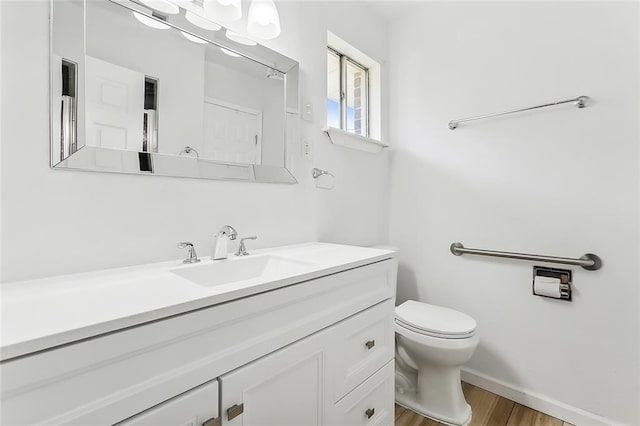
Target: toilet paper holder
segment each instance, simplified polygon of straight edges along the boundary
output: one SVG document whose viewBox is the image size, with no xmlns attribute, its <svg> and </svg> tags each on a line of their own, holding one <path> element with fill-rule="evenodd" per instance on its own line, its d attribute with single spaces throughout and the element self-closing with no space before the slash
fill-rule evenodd
<svg viewBox="0 0 640 426">
<path fill-rule="evenodd" d="M 532 291 L 533 295 L 568 301 L 572 301 L 572 271 L 562 269 L 546 267 L 534 266 L 533 270 Z"/>
</svg>

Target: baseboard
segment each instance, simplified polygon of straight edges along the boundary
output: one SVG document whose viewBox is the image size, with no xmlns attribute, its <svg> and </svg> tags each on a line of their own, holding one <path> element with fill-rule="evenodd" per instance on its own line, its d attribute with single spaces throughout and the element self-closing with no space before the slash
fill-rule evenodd
<svg viewBox="0 0 640 426">
<path fill-rule="evenodd" d="M 565 421 L 574 425 L 623 426 L 623 424 L 597 415 L 550 398 L 487 376 L 471 369 L 465 368 L 461 371 L 461 376 L 462 380 L 528 407 Z"/>
</svg>

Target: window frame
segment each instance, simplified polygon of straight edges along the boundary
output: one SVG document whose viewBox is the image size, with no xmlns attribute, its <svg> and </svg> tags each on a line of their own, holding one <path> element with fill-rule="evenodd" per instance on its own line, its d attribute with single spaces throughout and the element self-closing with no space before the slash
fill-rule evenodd
<svg viewBox="0 0 640 426">
<path fill-rule="evenodd" d="M 369 68 L 363 65 L 349 56 L 330 46 L 327 46 L 328 53 L 338 56 L 339 62 L 340 76 L 339 86 L 340 94 L 340 130 L 369 138 L 370 130 L 370 105 Z M 363 82 L 361 87 L 364 88 L 364 95 L 365 101 L 364 105 L 366 120 L 363 121 L 364 129 L 364 133 L 360 135 L 354 131 L 347 130 L 347 98 L 346 94 L 347 74 L 347 65 L 350 64 L 362 70 L 364 74 Z"/>
</svg>

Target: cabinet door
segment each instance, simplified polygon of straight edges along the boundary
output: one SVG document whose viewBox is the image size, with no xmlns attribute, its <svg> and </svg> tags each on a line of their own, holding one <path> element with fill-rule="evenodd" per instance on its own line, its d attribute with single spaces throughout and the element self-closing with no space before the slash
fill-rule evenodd
<svg viewBox="0 0 640 426">
<path fill-rule="evenodd" d="M 222 425 L 243 426 L 274 425 L 306 426 L 323 424 L 323 391 L 324 383 L 323 372 L 325 339 L 320 336 L 312 336 L 220 377 L 222 396 Z"/>
<path fill-rule="evenodd" d="M 213 380 L 175 397 L 163 403 L 144 411 L 122 422 L 118 423 L 118 426 L 220 426 L 219 409 L 219 389 L 217 380 Z"/>
</svg>

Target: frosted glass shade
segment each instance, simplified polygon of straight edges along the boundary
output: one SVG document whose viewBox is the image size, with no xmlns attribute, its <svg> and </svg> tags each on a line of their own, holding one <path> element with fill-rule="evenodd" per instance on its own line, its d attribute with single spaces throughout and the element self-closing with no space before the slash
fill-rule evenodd
<svg viewBox="0 0 640 426">
<path fill-rule="evenodd" d="M 204 10 L 209 18 L 215 21 L 225 21 L 230 22 L 238 20 L 242 17 L 242 11 L 241 0 L 204 0 L 203 3 Z"/>
<path fill-rule="evenodd" d="M 240 57 L 242 56 L 234 52 L 224 48 L 220 47 L 221 51 L 225 54 L 232 57 Z"/>
<path fill-rule="evenodd" d="M 195 43 L 201 44 L 205 44 L 208 42 L 204 40 L 191 34 L 185 32 L 181 32 L 184 37 L 189 40 Z"/>
<path fill-rule="evenodd" d="M 273 0 L 253 0 L 250 6 L 248 14 L 248 32 L 253 36 L 264 39 L 272 39 L 278 37 L 281 32 L 279 13 Z"/>
</svg>

